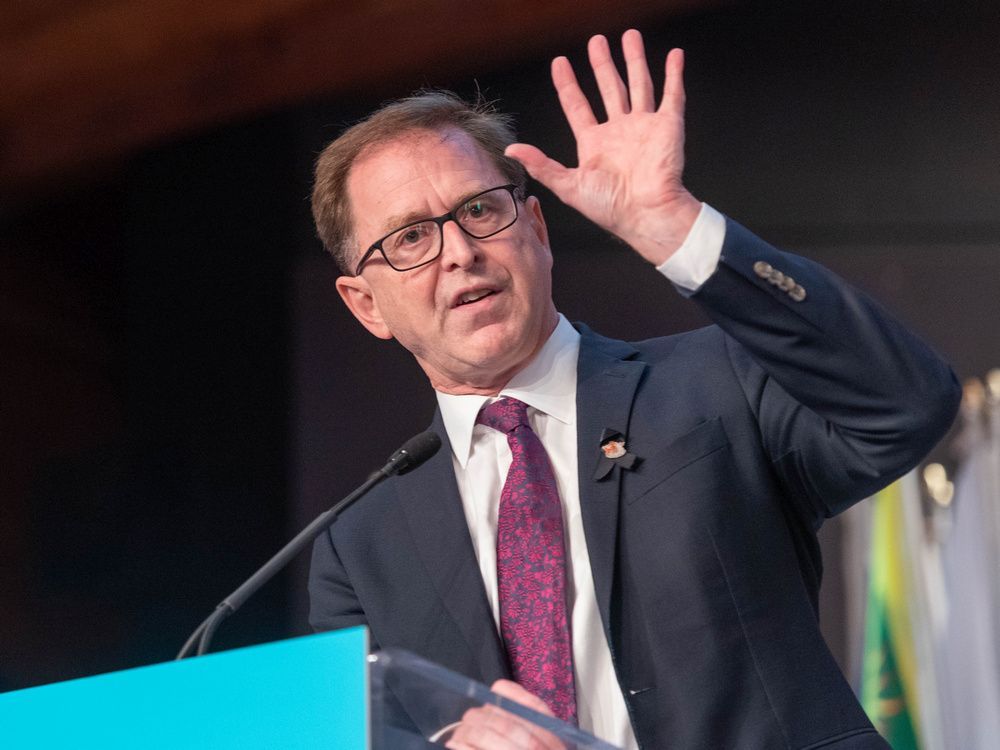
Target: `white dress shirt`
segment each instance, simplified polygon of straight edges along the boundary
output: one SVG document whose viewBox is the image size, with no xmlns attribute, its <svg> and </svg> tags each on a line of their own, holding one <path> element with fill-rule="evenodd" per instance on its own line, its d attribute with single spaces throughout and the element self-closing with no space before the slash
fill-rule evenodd
<svg viewBox="0 0 1000 750">
<path fill-rule="evenodd" d="M 502 389 L 498 397 L 509 396 L 527 403 L 529 421 L 546 450 L 553 468 L 562 505 L 566 547 L 568 608 L 570 615 L 579 727 L 612 744 L 630 750 L 637 748 L 627 709 L 612 663 L 610 649 L 603 632 L 584 533 L 579 496 L 576 415 L 577 362 L 581 337 L 561 314 L 556 327 L 537 356 Z M 437 398 L 451 446 L 454 469 L 466 519 L 495 623 L 500 623 L 496 563 L 497 518 L 500 495 L 512 457 L 504 434 L 474 422 L 483 404 L 496 398 L 472 395 L 453 395 L 437 392 Z M 683 246 L 657 269 L 686 292 L 695 291 L 716 270 L 725 230 L 724 218 L 705 203 Z"/>
</svg>

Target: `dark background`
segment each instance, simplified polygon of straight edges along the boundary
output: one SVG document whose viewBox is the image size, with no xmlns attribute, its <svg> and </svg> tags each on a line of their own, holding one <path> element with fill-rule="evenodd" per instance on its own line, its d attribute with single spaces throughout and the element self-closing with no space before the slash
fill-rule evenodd
<svg viewBox="0 0 1000 750">
<path fill-rule="evenodd" d="M 434 399 L 414 362 L 397 345 L 372 339 L 342 308 L 332 284 L 337 273 L 312 233 L 308 204 L 312 160 L 326 142 L 381 101 L 429 84 L 450 87 L 467 96 L 480 89 L 516 116 L 521 138 L 572 164 L 573 145 L 548 80 L 548 60 L 567 53 L 591 91 L 584 48 L 591 32 L 616 36 L 637 18 L 657 73 L 670 46 L 688 50 L 688 184 L 695 194 L 780 246 L 814 257 L 880 298 L 949 358 L 963 379 L 1000 364 L 1000 93 L 1000 14 L 991 3 L 734 3 L 655 10 L 642 5 L 580 20 L 565 16 L 554 31 L 510 55 L 491 47 L 416 60 L 387 74 L 256 107 L 29 178 L 0 181 L 0 480 L 0 690 L 169 659 L 215 604 L 333 499 L 345 494 L 430 419 Z M 701 326 L 705 319 L 641 261 L 539 188 L 554 245 L 556 306 L 607 335 L 638 339 Z M 218 649 L 306 633 L 304 558 L 221 627 Z M 823 623 L 837 657 L 848 659 L 848 605 L 838 574 L 842 539 L 835 524 L 826 533 L 828 579 Z M 419 48 L 447 49 L 477 7 L 451 3 L 456 20 L 412 41 Z M 331 56 L 353 48 L 390 58 L 396 50 L 373 32 L 369 39 L 331 38 Z M 512 3 L 530 35 L 531 6 Z M 253 42 L 265 48 L 275 42 L 265 34 Z"/>
</svg>

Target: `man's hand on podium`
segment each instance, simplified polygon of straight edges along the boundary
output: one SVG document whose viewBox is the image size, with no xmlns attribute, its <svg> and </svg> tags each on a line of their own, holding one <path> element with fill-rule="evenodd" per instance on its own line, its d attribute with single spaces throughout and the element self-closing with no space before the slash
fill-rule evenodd
<svg viewBox="0 0 1000 750">
<path fill-rule="evenodd" d="M 496 706 L 488 705 L 467 711 L 463 716 L 462 721 L 455 729 L 446 743 L 446 747 L 455 750 L 565 750 L 565 745 L 553 735 Z M 517 683 L 507 680 L 498 680 L 490 687 L 493 692 L 541 713 L 551 716 L 552 712 L 544 702 Z"/>
</svg>

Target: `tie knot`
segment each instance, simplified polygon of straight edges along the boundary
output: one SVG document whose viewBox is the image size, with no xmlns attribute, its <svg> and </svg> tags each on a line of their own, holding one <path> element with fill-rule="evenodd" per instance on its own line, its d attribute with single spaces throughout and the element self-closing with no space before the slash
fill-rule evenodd
<svg viewBox="0 0 1000 750">
<path fill-rule="evenodd" d="M 527 405 L 521 401 L 510 397 L 504 397 L 488 405 L 482 409 L 477 418 L 477 423 L 485 425 L 506 434 L 510 433 L 519 426 L 523 425 L 528 426 Z"/>
</svg>

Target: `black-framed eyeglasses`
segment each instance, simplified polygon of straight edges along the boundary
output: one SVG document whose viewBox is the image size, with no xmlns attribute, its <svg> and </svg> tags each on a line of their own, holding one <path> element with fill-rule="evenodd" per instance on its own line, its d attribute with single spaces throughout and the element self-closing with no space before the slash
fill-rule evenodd
<svg viewBox="0 0 1000 750">
<path fill-rule="evenodd" d="M 509 184 L 486 190 L 463 200 L 460 204 L 444 215 L 412 222 L 391 232 L 370 246 L 356 265 L 355 275 L 359 275 L 364 265 L 376 251 L 380 252 L 390 267 L 400 272 L 414 269 L 432 262 L 439 257 L 443 249 L 443 225 L 449 221 L 454 221 L 464 233 L 475 239 L 484 239 L 494 235 L 513 225 L 518 217 L 518 186 Z"/>
</svg>

